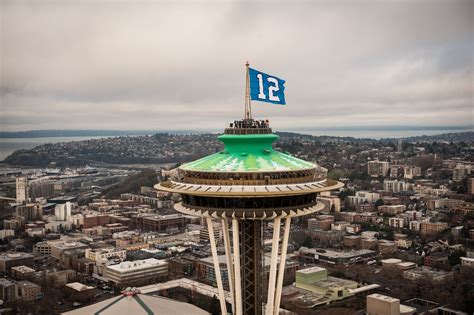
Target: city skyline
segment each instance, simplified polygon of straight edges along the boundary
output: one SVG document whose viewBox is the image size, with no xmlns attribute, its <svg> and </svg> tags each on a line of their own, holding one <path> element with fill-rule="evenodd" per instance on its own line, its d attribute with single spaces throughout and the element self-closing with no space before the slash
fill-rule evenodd
<svg viewBox="0 0 474 315">
<path fill-rule="evenodd" d="M 278 129 L 301 128 L 330 128 L 336 126 L 472 126 L 473 24 L 473 3 L 469 1 L 366 2 L 362 5 L 322 2 L 310 3 L 300 2 L 295 7 L 286 1 L 270 5 L 266 2 L 255 3 L 227 2 L 222 4 L 192 1 L 182 5 L 167 2 L 151 3 L 75 2 L 71 4 L 3 1 L 2 5 L 1 103 L 2 131 L 49 129 L 186 130 L 221 129 L 223 121 L 242 117 L 245 79 L 244 64 L 248 59 L 253 67 L 279 75 L 287 80 L 287 106 L 253 103 L 254 116 L 269 118 Z"/>
</svg>

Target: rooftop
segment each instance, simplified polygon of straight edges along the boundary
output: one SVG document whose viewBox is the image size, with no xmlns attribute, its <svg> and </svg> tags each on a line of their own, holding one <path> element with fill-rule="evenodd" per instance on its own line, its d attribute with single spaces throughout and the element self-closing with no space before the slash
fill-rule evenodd
<svg viewBox="0 0 474 315">
<path fill-rule="evenodd" d="M 94 289 L 94 287 L 85 285 L 79 282 L 74 282 L 66 284 L 66 286 L 73 289 L 77 291 L 84 291 Z"/>
<path fill-rule="evenodd" d="M 149 258 L 149 259 L 133 261 L 125 261 L 119 264 L 108 266 L 107 265 L 107 269 L 109 269 L 120 272 L 129 271 L 139 270 L 147 268 L 166 265 L 167 263 L 166 261 L 153 258 Z"/>
<path fill-rule="evenodd" d="M 297 273 L 308 274 L 316 272 L 325 271 L 328 269 L 320 267 L 317 266 L 313 266 L 315 267 L 311 267 L 303 269 L 297 271 Z"/>
<path fill-rule="evenodd" d="M 0 254 L 0 260 L 4 261 L 8 261 L 12 260 L 28 258 L 32 258 L 35 257 L 31 254 L 23 252 L 16 252 L 12 253 Z"/>
<path fill-rule="evenodd" d="M 158 315 L 178 315 L 185 314 L 204 315 L 209 313 L 197 307 L 187 303 L 177 301 L 162 297 L 159 297 L 142 294 L 130 295 L 132 296 L 123 295 L 117 296 L 98 303 L 64 313 L 68 315 L 87 315 L 91 314 L 110 315 L 124 314 L 145 315 L 153 314 Z"/>
</svg>

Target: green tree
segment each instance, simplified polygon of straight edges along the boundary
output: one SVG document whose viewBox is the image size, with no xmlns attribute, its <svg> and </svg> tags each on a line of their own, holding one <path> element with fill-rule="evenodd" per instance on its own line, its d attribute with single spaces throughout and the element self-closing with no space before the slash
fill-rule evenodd
<svg viewBox="0 0 474 315">
<path fill-rule="evenodd" d="M 377 201 L 376 199 L 375 206 L 377 209 L 379 206 L 383 206 L 384 204 L 384 200 L 382 199 L 378 199 Z"/>
<path fill-rule="evenodd" d="M 309 248 L 312 248 L 313 246 L 313 239 L 312 241 L 311 237 L 307 236 L 304 240 L 302 244 L 302 246 Z"/>
</svg>

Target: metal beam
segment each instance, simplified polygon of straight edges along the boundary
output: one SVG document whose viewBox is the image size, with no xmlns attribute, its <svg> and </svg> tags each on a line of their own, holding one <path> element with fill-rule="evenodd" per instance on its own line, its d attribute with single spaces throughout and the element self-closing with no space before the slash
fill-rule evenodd
<svg viewBox="0 0 474 315">
<path fill-rule="evenodd" d="M 279 309 L 281 300 L 281 296 L 283 283 L 286 260 L 287 251 L 291 221 L 291 217 L 287 217 L 285 221 L 285 226 L 282 243 L 280 261 L 278 275 L 276 289 L 275 298 L 275 302 L 274 315 L 279 315 Z"/>
<path fill-rule="evenodd" d="M 215 273 L 217 284 L 219 294 L 219 298 L 221 309 L 221 314 L 227 314 L 226 301 L 223 286 L 218 258 L 214 233 L 214 231 L 211 218 L 206 218 L 209 234 L 212 254 Z"/>
<path fill-rule="evenodd" d="M 232 303 L 231 302 L 232 308 L 232 313 L 235 313 L 235 301 L 234 278 L 235 280 L 234 273 L 234 264 L 233 264 L 231 248 L 230 244 L 229 227 L 227 219 L 222 219 L 222 224 L 224 240 L 224 244 L 226 256 L 227 269 L 228 273 L 228 280 L 230 292 Z"/>
<path fill-rule="evenodd" d="M 270 271 L 268 287 L 268 294 L 266 308 L 266 315 L 273 315 L 275 296 L 275 289 L 276 275 L 278 250 L 280 229 L 281 218 L 277 216 L 274 220 L 273 236 L 272 243 L 272 247 L 270 267 Z"/>
</svg>

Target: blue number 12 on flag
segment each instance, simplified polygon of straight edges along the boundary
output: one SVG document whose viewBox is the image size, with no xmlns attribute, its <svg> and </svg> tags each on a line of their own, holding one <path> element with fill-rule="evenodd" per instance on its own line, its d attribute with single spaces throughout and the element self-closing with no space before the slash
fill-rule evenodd
<svg viewBox="0 0 474 315">
<path fill-rule="evenodd" d="M 250 94 L 251 100 L 253 100 L 272 103 L 275 104 L 285 105 L 286 104 L 284 92 L 285 88 L 284 86 L 285 80 L 280 79 L 274 76 L 269 75 L 254 69 L 250 68 L 249 67 L 250 90 Z"/>
</svg>

